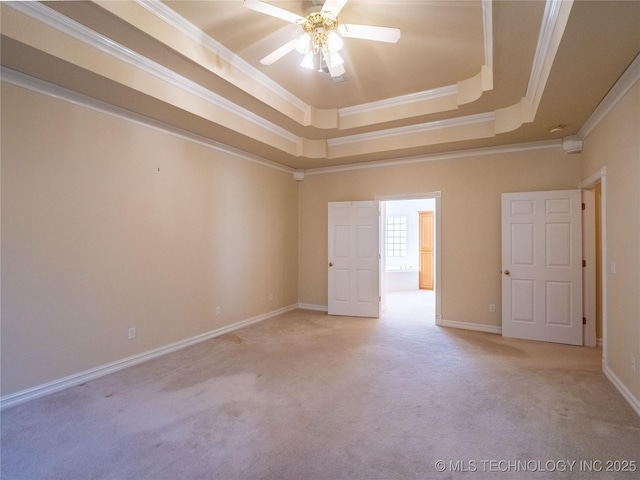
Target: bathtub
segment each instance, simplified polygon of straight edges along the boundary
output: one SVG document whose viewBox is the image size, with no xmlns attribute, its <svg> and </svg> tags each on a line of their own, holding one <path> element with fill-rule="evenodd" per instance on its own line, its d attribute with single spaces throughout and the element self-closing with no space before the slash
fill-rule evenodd
<svg viewBox="0 0 640 480">
<path fill-rule="evenodd" d="M 414 290 L 418 289 L 419 285 L 419 271 L 416 267 L 408 266 L 387 266 L 385 274 L 386 284 L 386 290 L 389 291 Z"/>
</svg>

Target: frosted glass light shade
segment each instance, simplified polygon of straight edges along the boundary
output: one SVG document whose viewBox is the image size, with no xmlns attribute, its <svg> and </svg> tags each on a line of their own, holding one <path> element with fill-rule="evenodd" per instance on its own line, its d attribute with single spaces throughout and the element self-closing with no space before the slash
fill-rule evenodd
<svg viewBox="0 0 640 480">
<path fill-rule="evenodd" d="M 341 49 L 343 45 L 343 41 L 335 31 L 330 31 L 327 37 L 327 47 L 330 52 L 337 52 Z"/>
<path fill-rule="evenodd" d="M 302 62 L 300 66 L 306 69 L 310 69 L 310 70 L 314 69 L 314 63 L 313 58 L 314 56 L 312 51 L 308 51 L 305 55 Z"/>
<path fill-rule="evenodd" d="M 305 34 L 301 36 L 296 40 L 295 47 L 296 51 L 301 54 L 306 55 L 309 51 L 310 50 L 311 38 L 306 32 Z"/>
</svg>

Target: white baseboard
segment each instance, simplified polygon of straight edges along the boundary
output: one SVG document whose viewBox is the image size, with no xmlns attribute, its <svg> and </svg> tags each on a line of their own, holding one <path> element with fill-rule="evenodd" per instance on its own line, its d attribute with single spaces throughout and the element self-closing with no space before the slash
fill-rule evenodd
<svg viewBox="0 0 640 480">
<path fill-rule="evenodd" d="M 118 371 L 178 350 L 236 330 L 298 308 L 298 304 L 294 304 L 214 330 L 133 356 L 75 374 L 47 383 L 5 396 L 0 398 L 0 409 L 2 409 L 57 392 L 62 390 Z"/>
<path fill-rule="evenodd" d="M 495 326 L 472 323 L 441 319 L 438 323 L 439 326 L 454 328 L 477 331 L 502 335 L 502 328 L 499 326 Z"/>
<path fill-rule="evenodd" d="M 635 397 L 627 388 L 624 384 L 607 365 L 603 370 L 605 375 L 616 389 L 623 397 L 631 407 L 638 416 L 640 416 L 640 400 Z"/>
<path fill-rule="evenodd" d="M 315 311 L 328 312 L 328 306 L 324 305 L 316 305 L 312 304 L 298 303 L 298 308 L 306 310 L 311 310 Z"/>
</svg>

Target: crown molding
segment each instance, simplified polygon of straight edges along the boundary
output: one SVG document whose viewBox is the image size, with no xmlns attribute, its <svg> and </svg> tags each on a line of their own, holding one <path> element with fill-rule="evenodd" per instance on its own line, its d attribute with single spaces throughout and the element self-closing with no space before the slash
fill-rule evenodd
<svg viewBox="0 0 640 480">
<path fill-rule="evenodd" d="M 296 169 L 279 164 L 234 148 L 176 128 L 163 123 L 93 98 L 1 66 L 0 73 L 0 79 L 4 82 L 83 107 L 106 114 L 191 141 L 223 153 L 230 154 L 242 159 L 287 173 L 303 172 L 305 176 L 326 174 L 374 168 L 378 168 L 473 157 L 562 147 L 562 140 L 556 140 L 465 150 L 429 155 L 425 155 L 388 160 L 358 163 L 334 167 L 325 167 L 303 170 Z"/>
<path fill-rule="evenodd" d="M 349 116 L 376 112 L 377 111 L 400 107 L 431 100 L 457 95 L 457 85 L 451 85 L 435 89 L 385 99 L 378 101 L 347 107 L 340 108 L 338 111 L 340 118 L 350 117 Z"/>
<path fill-rule="evenodd" d="M 542 97 L 550 71 L 567 23 L 571 9 L 573 5 L 573 0 L 547 0 L 546 4 L 531 72 L 526 95 L 526 99 L 529 100 L 536 110 Z"/>
<path fill-rule="evenodd" d="M 248 77 L 256 80 L 262 85 L 291 105 L 302 112 L 309 108 L 307 104 L 247 62 L 235 54 L 162 2 L 155 0 L 133 0 L 138 4 L 171 26 L 203 46 L 214 55 L 221 58 Z"/>
<path fill-rule="evenodd" d="M 292 173 L 297 170 L 278 163 L 250 154 L 246 152 L 169 125 L 163 122 L 154 120 L 150 118 L 68 89 L 5 67 L 0 67 L 0 81 L 22 88 L 85 108 L 105 114 L 190 141 L 226 154 L 232 155 L 245 160 L 287 173 Z"/>
<path fill-rule="evenodd" d="M 525 98 L 527 109 L 518 104 L 511 106 L 520 108 L 523 112 L 516 123 L 515 128 L 532 119 L 539 104 L 574 0 L 547 0 Z M 285 90 L 247 62 L 243 61 L 200 29 L 160 2 L 152 2 L 148 0 L 135 1 L 171 25 L 208 48 L 215 54 L 228 61 L 238 62 L 243 72 L 256 78 L 268 88 L 275 88 L 277 94 L 283 95 L 299 107 L 313 108 L 294 96 L 287 96 Z M 357 121 L 354 125 L 348 120 L 352 117 L 372 115 L 378 119 L 385 118 L 383 114 L 393 109 L 413 106 L 433 100 L 456 96 L 458 92 L 458 84 L 440 88 L 339 109 L 337 113 L 337 128 L 341 129 L 341 124 L 351 127 L 375 123 L 382 120 L 371 120 Z M 379 132 L 334 138 L 327 140 L 328 147 L 355 143 L 359 141 L 364 141 L 438 129 L 468 125 L 469 118 L 461 118 L 448 123 L 433 122 L 405 128 L 391 129 Z M 482 0 L 485 61 L 485 67 L 491 71 L 493 60 L 492 0 Z M 488 116 L 481 121 L 489 121 L 489 115 L 505 118 L 504 111 L 479 114 Z M 331 124 L 320 127 L 330 128 Z M 513 126 L 505 130 L 512 130 Z"/>
<path fill-rule="evenodd" d="M 493 25 L 492 20 L 493 16 L 492 9 L 492 0 L 482 0 L 483 16 L 484 45 L 485 59 L 485 64 L 488 68 L 493 69 Z"/>
<path fill-rule="evenodd" d="M 634 60 L 597 107 L 578 132 L 578 136 L 584 140 L 596 127 L 624 96 L 640 79 L 640 53 Z"/>
<path fill-rule="evenodd" d="M 297 110 L 301 118 L 312 118 L 306 122 L 311 126 L 322 129 L 343 128 L 342 124 L 350 127 L 371 125 L 381 122 L 381 116 L 375 116 L 366 120 L 353 125 L 348 121 L 343 121 L 355 116 L 361 116 L 366 117 L 372 114 L 423 103 L 448 97 L 455 97 L 458 93 L 458 85 L 452 85 L 372 102 L 339 109 L 332 122 L 323 123 L 314 122 L 314 118 L 324 118 L 331 117 L 333 110 L 319 109 L 306 103 L 272 80 L 256 68 L 236 55 L 162 2 L 149 0 L 133 0 L 138 4 L 172 27 L 207 49 L 214 55 L 224 60 L 245 75 L 253 79 Z M 485 66 L 492 70 L 493 51 L 492 0 L 482 0 L 485 62 Z M 318 115 L 305 115 L 305 112 L 317 111 Z M 436 111 L 445 111 L 450 109 L 446 109 Z"/>
<path fill-rule="evenodd" d="M 465 158 L 526 151 L 532 151 L 544 149 L 558 148 L 562 148 L 562 139 L 554 140 L 508 145 L 493 147 L 486 147 L 469 150 L 461 150 L 437 154 L 408 157 L 389 160 L 384 160 L 358 163 L 340 166 L 313 168 L 304 171 L 306 176 L 319 175 L 375 168 L 380 168 L 437 161 L 451 160 Z"/>
<path fill-rule="evenodd" d="M 374 102 L 342 108 L 338 110 L 339 115 L 341 119 L 354 115 L 372 113 L 377 111 L 402 107 L 431 100 L 449 97 L 456 97 L 458 94 L 458 84 L 456 84 L 406 95 L 389 98 Z M 485 67 L 492 71 L 493 65 L 493 35 L 492 12 L 492 0 L 482 0 L 483 22 L 484 44 Z"/>
<path fill-rule="evenodd" d="M 83 42 L 195 96 L 211 105 L 219 107 L 252 124 L 285 140 L 289 146 L 293 146 L 294 155 L 301 157 L 308 156 L 315 158 L 326 156 L 330 148 L 363 145 L 373 141 L 395 139 L 399 141 L 404 136 L 462 128 L 491 122 L 494 133 L 499 119 L 505 117 L 505 112 L 497 111 L 359 134 L 314 141 L 302 138 L 233 103 L 198 84 L 82 25 L 38 2 L 11 3 L 10 7 Z M 559 40 L 567 20 L 559 21 L 562 11 L 567 16 L 569 10 L 562 8 L 563 0 L 548 0 L 528 91 L 542 91 L 548 75 L 545 68 L 551 64 L 557 50 L 551 39 Z M 175 12 L 161 3 L 142 0 L 136 0 L 136 4 L 151 12 L 200 43 L 211 49 L 212 53 L 241 66 L 245 72 L 263 75 Z M 458 86 L 451 86 L 347 108 L 340 111 L 345 115 L 355 115 L 367 109 L 371 111 L 407 106 L 430 99 L 448 96 L 458 91 Z M 482 0 L 485 16 L 485 40 L 490 19 L 486 15 L 491 10 L 490 1 Z M 537 103 L 526 109 L 527 115 L 534 115 Z M 487 136 L 488 130 L 480 133 L 472 133 L 470 138 L 478 138 L 476 135 Z M 528 121 L 522 114 L 519 118 L 523 121 Z M 570 7 L 573 0 L 566 0 Z M 485 49 L 491 44 L 486 42 Z M 534 87 L 531 82 L 537 82 Z M 538 72 L 535 76 L 533 70 Z"/>
<path fill-rule="evenodd" d="M 419 133 L 424 133 L 429 131 L 442 130 L 473 125 L 480 123 L 489 122 L 494 120 L 495 116 L 493 112 L 484 113 L 419 124 L 400 127 L 385 130 L 328 139 L 327 143 L 329 147 L 342 146 L 357 143 L 383 139 Z"/>
<path fill-rule="evenodd" d="M 193 95 L 215 107 L 221 108 L 239 117 L 244 121 L 251 123 L 279 137 L 292 144 L 294 148 L 300 141 L 299 137 L 284 129 L 245 109 L 191 80 L 108 38 L 63 15 L 39 2 L 11 2 L 8 6 L 13 9 L 78 40 L 85 44 L 111 55 L 115 58 L 166 82 L 171 85 Z"/>
</svg>

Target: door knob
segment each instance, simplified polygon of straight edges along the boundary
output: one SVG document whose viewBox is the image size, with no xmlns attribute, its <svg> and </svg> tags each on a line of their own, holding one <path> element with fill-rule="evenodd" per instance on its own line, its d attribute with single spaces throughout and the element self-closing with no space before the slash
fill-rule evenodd
<svg viewBox="0 0 640 480">
<path fill-rule="evenodd" d="M 504 273 L 504 274 L 508 276 L 510 275 L 510 271 L 509 270 L 505 270 Z"/>
<path fill-rule="evenodd" d="M 333 263 L 331 262 L 329 262 L 329 266 L 332 267 L 333 265 Z"/>
</svg>

